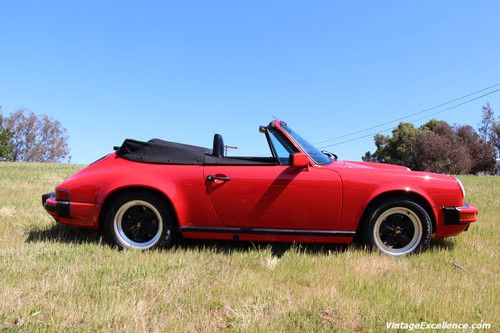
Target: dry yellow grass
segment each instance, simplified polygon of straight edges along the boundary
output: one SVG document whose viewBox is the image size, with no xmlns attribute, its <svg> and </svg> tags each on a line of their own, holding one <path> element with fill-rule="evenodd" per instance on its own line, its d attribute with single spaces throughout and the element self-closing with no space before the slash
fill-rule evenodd
<svg viewBox="0 0 500 333">
<path fill-rule="evenodd" d="M 102 243 L 99 234 L 95 232 L 56 226 L 40 205 L 40 194 L 52 190 L 57 183 L 81 167 L 70 165 L 0 163 L 0 330 L 29 331 L 36 330 L 59 331 L 216 331 L 329 331 L 333 329 L 347 331 L 383 331 L 387 321 L 406 322 L 487 322 L 493 325 L 492 332 L 499 329 L 496 321 L 500 312 L 500 262 L 499 255 L 500 177 L 461 177 L 467 189 L 467 199 L 481 207 L 480 221 L 459 237 L 439 242 L 433 242 L 429 252 L 396 260 L 355 247 L 205 242 L 182 242 L 172 249 L 142 253 L 131 251 L 119 252 Z"/>
</svg>

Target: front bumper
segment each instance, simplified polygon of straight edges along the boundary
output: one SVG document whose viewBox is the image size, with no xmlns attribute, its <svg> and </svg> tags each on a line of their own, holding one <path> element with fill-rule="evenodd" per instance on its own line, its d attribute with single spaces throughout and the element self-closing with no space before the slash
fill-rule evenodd
<svg viewBox="0 0 500 333">
<path fill-rule="evenodd" d="M 442 207 L 444 218 L 444 224 L 447 225 L 468 224 L 477 221 L 478 217 L 478 208 L 474 206 L 464 202 L 464 206 L 458 207 Z"/>
<path fill-rule="evenodd" d="M 436 207 L 436 215 L 438 218 L 434 238 L 443 238 L 457 235 L 464 231 L 467 231 L 471 223 L 476 222 L 478 218 L 478 207 L 464 203 L 464 205 L 459 207 L 451 207 L 447 206 L 443 207 Z"/>
</svg>

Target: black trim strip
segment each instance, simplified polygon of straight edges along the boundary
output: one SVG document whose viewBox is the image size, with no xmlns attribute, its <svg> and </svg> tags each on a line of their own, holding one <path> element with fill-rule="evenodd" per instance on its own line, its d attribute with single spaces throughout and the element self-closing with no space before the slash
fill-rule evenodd
<svg viewBox="0 0 500 333">
<path fill-rule="evenodd" d="M 306 236 L 317 236 L 340 237 L 354 237 L 355 231 L 324 230 L 313 230 L 291 229 L 277 229 L 255 228 L 233 228 L 211 227 L 194 227 L 188 226 L 186 227 L 181 227 L 180 230 L 182 232 L 201 232 L 220 233 L 243 234 L 260 234 L 283 235 Z"/>
<path fill-rule="evenodd" d="M 55 213 L 60 217 L 70 217 L 70 202 L 68 201 L 56 201 L 56 204 L 47 202 L 48 199 L 54 200 L 55 199 L 55 195 L 52 191 L 51 193 L 47 193 L 43 195 L 42 196 L 42 204 L 44 208 L 45 209 L 50 212 Z"/>
<path fill-rule="evenodd" d="M 444 224 L 447 225 L 454 225 L 459 224 L 460 220 L 460 214 L 457 208 L 455 207 L 442 207 L 442 209 L 444 217 Z"/>
</svg>

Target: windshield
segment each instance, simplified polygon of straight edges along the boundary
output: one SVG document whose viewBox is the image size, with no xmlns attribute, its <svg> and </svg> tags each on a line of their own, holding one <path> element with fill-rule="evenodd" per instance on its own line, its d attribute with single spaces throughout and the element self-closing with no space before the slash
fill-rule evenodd
<svg viewBox="0 0 500 333">
<path fill-rule="evenodd" d="M 317 164 L 322 165 L 330 163 L 331 159 L 326 155 L 320 151 L 294 131 L 283 122 L 279 123 L 283 129 L 294 138 L 294 139 L 300 146 L 313 160 Z"/>
</svg>

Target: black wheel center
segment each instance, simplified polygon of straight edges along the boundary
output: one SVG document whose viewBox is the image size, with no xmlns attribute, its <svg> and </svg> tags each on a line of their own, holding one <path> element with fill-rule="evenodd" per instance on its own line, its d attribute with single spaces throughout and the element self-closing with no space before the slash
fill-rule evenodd
<svg viewBox="0 0 500 333">
<path fill-rule="evenodd" d="M 402 248 L 406 246 L 410 243 L 414 236 L 415 230 L 412 220 L 407 216 L 403 214 L 396 213 L 388 216 L 382 222 L 380 226 L 380 238 L 385 245 L 392 248 L 397 249 Z"/>
<path fill-rule="evenodd" d="M 155 236 L 159 229 L 159 225 L 158 220 L 154 211 L 148 207 L 139 205 L 131 207 L 125 211 L 122 221 L 122 226 L 124 234 L 131 240 L 137 243 L 142 243 L 150 241 Z"/>
</svg>

